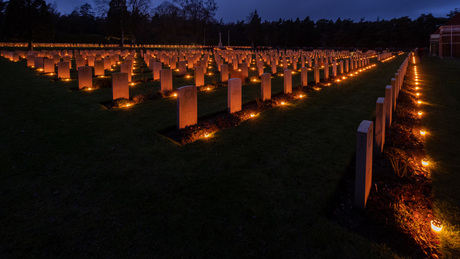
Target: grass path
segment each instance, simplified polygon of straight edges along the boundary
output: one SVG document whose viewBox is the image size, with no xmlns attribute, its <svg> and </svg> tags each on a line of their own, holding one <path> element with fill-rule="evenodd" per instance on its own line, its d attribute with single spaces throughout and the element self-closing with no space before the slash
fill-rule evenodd
<svg viewBox="0 0 460 259">
<path fill-rule="evenodd" d="M 426 127 L 429 134 L 426 141 L 426 150 L 429 157 L 435 164 L 431 167 L 434 189 L 435 205 L 434 207 L 437 215 L 443 221 L 446 231 L 441 235 L 443 252 L 448 257 L 460 257 L 460 168 L 459 162 L 460 144 L 460 107 L 459 103 L 460 97 L 460 92 L 459 88 L 460 82 L 460 60 L 443 60 L 435 58 L 425 58 L 419 66 L 421 75 L 421 87 L 424 103 L 422 108 L 426 113 L 422 122 Z"/>
</svg>

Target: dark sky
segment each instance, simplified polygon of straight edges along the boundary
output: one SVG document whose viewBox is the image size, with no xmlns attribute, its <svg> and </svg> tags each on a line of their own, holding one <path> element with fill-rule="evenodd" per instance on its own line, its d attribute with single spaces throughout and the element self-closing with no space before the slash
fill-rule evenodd
<svg viewBox="0 0 460 259">
<path fill-rule="evenodd" d="M 256 9 L 263 20 L 272 20 L 296 18 L 304 19 L 307 15 L 313 20 L 323 19 L 334 20 L 338 18 L 359 21 L 362 17 L 367 21 L 373 21 L 380 17 L 380 19 L 389 19 L 407 16 L 414 19 L 424 13 L 426 14 L 431 13 L 437 17 L 443 17 L 450 11 L 460 7 L 460 1 L 456 0 L 347 0 L 251 0 L 215 0 L 219 7 L 216 17 L 219 21 L 222 17 L 225 23 L 240 20 L 245 20 L 248 15 Z M 63 13 L 69 13 L 76 7 L 88 2 L 94 7 L 93 0 L 45 0 L 49 3 L 55 3 L 59 12 Z M 162 4 L 163 0 L 151 0 L 152 7 Z"/>
</svg>

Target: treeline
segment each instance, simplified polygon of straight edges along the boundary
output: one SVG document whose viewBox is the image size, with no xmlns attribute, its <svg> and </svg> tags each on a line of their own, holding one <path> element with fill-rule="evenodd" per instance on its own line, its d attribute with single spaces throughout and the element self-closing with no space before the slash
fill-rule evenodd
<svg viewBox="0 0 460 259">
<path fill-rule="evenodd" d="M 349 19 L 326 20 L 322 19 L 315 22 L 309 18 L 272 21 L 263 21 L 256 11 L 250 13 L 246 20 L 229 23 L 215 20 L 215 15 L 218 7 L 214 0 L 180 0 L 166 1 L 154 8 L 149 0 L 95 0 L 95 7 L 87 3 L 78 7 L 70 14 L 61 14 L 56 11 L 56 6 L 47 3 L 43 0 L 10 0 L 6 2 L 0 0 L 0 41 L 25 42 L 58 42 L 140 44 L 146 43 L 161 44 L 182 44 L 217 45 L 221 31 L 223 44 L 227 46 L 230 34 L 230 45 L 243 45 L 281 47 L 346 48 L 391 48 L 406 49 L 428 45 L 430 35 L 459 9 L 454 10 L 444 18 L 438 18 L 430 14 L 423 14 L 415 20 L 405 17 L 388 20 L 366 21 L 353 21 Z"/>
</svg>

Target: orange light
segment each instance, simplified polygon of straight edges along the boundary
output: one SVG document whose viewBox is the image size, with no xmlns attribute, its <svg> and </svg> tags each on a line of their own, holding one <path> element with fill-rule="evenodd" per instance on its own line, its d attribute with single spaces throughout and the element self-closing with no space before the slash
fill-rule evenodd
<svg viewBox="0 0 460 259">
<path fill-rule="evenodd" d="M 305 97 L 301 94 L 297 97 L 301 98 Z"/>
<path fill-rule="evenodd" d="M 417 101 L 418 106 L 419 105 L 423 102 L 419 100 L 420 101 Z"/>
<path fill-rule="evenodd" d="M 421 160 L 422 166 L 427 167 L 429 165 L 429 161 L 425 158 L 424 158 Z"/>
<path fill-rule="evenodd" d="M 184 76 L 188 79 L 192 77 L 189 75 Z"/>
<path fill-rule="evenodd" d="M 418 86 L 414 89 L 419 90 L 419 87 Z"/>
<path fill-rule="evenodd" d="M 285 102 L 283 101 L 282 100 L 281 105 L 285 105 Z"/>
<path fill-rule="evenodd" d="M 420 134 L 423 136 L 427 135 L 426 134 L 426 130 L 422 129 L 421 131 L 420 129 Z"/>
<path fill-rule="evenodd" d="M 207 87 L 206 90 L 209 91 L 212 89 L 209 87 Z"/>
<path fill-rule="evenodd" d="M 442 231 L 443 227 L 441 221 L 437 220 L 431 220 L 431 227 L 432 231 L 436 234 L 438 234 Z"/>
<path fill-rule="evenodd" d="M 421 112 L 420 110 L 418 113 L 419 116 L 422 116 L 423 114 L 422 110 Z"/>
<path fill-rule="evenodd" d="M 254 113 L 251 113 L 250 116 L 252 118 L 256 116 Z"/>
<path fill-rule="evenodd" d="M 171 94 L 175 97 L 177 97 L 177 93 L 175 93 Z"/>
<path fill-rule="evenodd" d="M 209 138 L 211 135 L 209 133 L 205 133 L 204 136 L 205 138 Z"/>
<path fill-rule="evenodd" d="M 416 93 L 416 96 L 419 97 L 420 95 L 420 93 Z"/>
</svg>

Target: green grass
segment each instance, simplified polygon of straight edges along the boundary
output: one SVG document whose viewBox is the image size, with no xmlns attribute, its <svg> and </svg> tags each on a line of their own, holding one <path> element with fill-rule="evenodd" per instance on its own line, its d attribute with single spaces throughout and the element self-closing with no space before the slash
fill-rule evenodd
<svg viewBox="0 0 460 259">
<path fill-rule="evenodd" d="M 460 94 L 459 84 L 460 80 L 460 60 L 443 60 L 435 58 L 425 58 L 419 66 L 419 72 L 421 75 L 421 86 L 422 100 L 425 102 L 422 108 L 426 113 L 422 122 L 429 133 L 426 142 L 426 150 L 429 157 L 435 164 L 431 167 L 434 190 L 434 195 L 435 201 L 434 208 L 436 212 L 436 216 L 442 220 L 445 230 L 441 236 L 442 241 L 441 244 L 442 250 L 446 257 L 452 258 L 456 258 L 460 257 L 460 166 L 458 157 L 460 152 L 460 108 L 459 104 Z"/>
<path fill-rule="evenodd" d="M 14 257 L 84 256 L 123 257 L 133 256 L 178 257 L 247 257 L 251 256 L 296 257 L 396 257 L 395 251 L 386 245 L 373 242 L 343 227 L 329 218 L 329 210 L 340 181 L 353 161 L 356 130 L 361 120 L 374 118 L 376 97 L 384 96 L 385 87 L 406 56 L 399 57 L 341 83 L 309 94 L 307 98 L 284 107 L 274 108 L 236 127 L 218 132 L 214 138 L 179 146 L 157 132 L 176 125 L 176 101 L 171 98 L 145 102 L 128 109 L 105 110 L 98 104 L 111 99 L 111 89 L 101 89 L 91 92 L 68 91 L 78 82 L 56 82 L 25 68 L 25 62 L 13 63 L 0 59 L 3 81 L 1 85 L 0 163 L 2 167 L 0 194 L 1 213 L 0 218 L 0 255 Z M 213 91 L 198 93 L 199 117 L 226 109 L 226 86 Z M 245 101 L 253 100 L 260 92 L 259 87 L 248 84 L 243 89 Z M 273 92 L 282 91 L 282 79 L 273 80 Z M 153 87 L 159 88 L 158 83 L 151 83 Z"/>
</svg>

